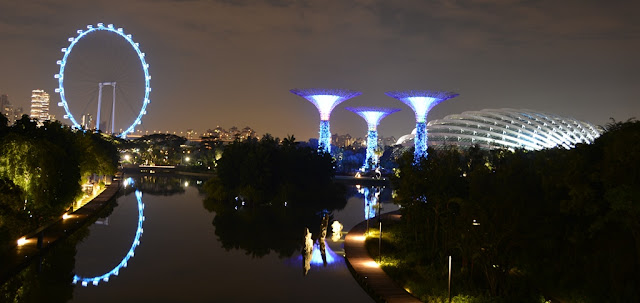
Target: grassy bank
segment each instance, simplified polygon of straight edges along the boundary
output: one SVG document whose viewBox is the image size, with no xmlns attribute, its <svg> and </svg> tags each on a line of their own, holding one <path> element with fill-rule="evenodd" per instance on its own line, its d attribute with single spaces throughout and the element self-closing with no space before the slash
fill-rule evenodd
<svg viewBox="0 0 640 303">
<path fill-rule="evenodd" d="M 422 301 L 432 303 L 443 303 L 448 302 L 448 261 L 446 257 L 441 260 L 424 260 L 420 258 L 420 254 L 414 251 L 410 251 L 405 248 L 402 241 L 403 237 L 400 226 L 401 222 L 392 220 L 382 220 L 383 232 L 381 245 L 379 243 L 378 221 L 372 221 L 366 241 L 366 246 L 370 256 L 376 260 L 384 271 L 400 286 Z M 520 279 L 521 297 L 492 297 L 479 290 L 470 288 L 462 279 L 463 273 L 457 268 L 455 259 L 452 264 L 452 302 L 461 303 L 465 302 L 482 303 L 523 302 L 545 302 L 544 298 L 529 286 L 525 278 Z M 381 246 L 381 256 L 379 252 L 379 245 Z"/>
</svg>

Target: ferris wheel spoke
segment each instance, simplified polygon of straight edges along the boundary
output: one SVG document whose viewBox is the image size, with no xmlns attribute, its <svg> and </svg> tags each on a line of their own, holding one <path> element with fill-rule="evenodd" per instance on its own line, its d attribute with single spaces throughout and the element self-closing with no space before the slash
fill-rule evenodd
<svg viewBox="0 0 640 303">
<path fill-rule="evenodd" d="M 58 80 L 58 88 L 55 92 L 60 93 L 61 102 L 58 104 L 63 107 L 66 113 L 65 117 L 77 128 L 81 127 L 72 112 L 71 107 L 67 99 L 71 97 L 79 99 L 72 104 L 77 108 L 84 106 L 80 114 L 85 114 L 95 102 L 98 89 L 104 86 L 100 83 L 113 86 L 114 90 L 111 94 L 114 101 L 111 112 L 103 117 L 109 117 L 112 129 L 114 129 L 116 118 L 123 120 L 116 115 L 114 109 L 117 103 L 125 104 L 131 111 L 133 117 L 130 125 L 126 126 L 120 136 L 124 137 L 140 123 L 142 115 L 146 114 L 146 108 L 149 102 L 150 85 L 149 66 L 145 59 L 145 55 L 140 49 L 138 43 L 134 42 L 130 34 L 126 34 L 122 28 L 117 28 L 110 24 L 106 25 L 100 22 L 97 26 L 89 25 L 86 30 L 78 30 L 76 37 L 69 38 L 70 46 L 62 49 L 63 59 L 58 61 L 61 70 L 55 76 Z M 79 41 L 85 39 L 89 41 L 101 35 L 94 35 L 99 32 L 115 34 L 118 39 L 107 39 L 105 44 L 88 45 L 87 47 L 99 56 L 74 57 L 72 61 L 70 54 Z M 138 63 L 133 64 L 119 58 L 131 57 L 132 53 Z M 140 92 L 132 97 L 122 88 L 134 90 Z M 76 70 L 71 73 L 67 70 L 69 66 L 75 66 Z M 119 102 L 115 101 L 118 94 L 125 97 Z M 96 117 L 96 125 L 100 124 L 102 117 Z M 107 107 L 103 104 L 98 104 L 99 107 Z M 88 86 L 90 90 L 86 92 Z M 140 100 L 131 102 L 131 100 Z"/>
<path fill-rule="evenodd" d="M 97 102 L 97 100 L 98 90 L 96 89 L 88 96 L 90 97 L 86 98 L 87 102 L 85 102 L 85 105 L 81 113 L 79 114 L 84 114 L 88 113 L 88 109 L 90 105 L 92 105 Z"/>
<path fill-rule="evenodd" d="M 129 100 L 128 96 L 126 94 L 123 90 L 121 90 L 121 94 L 123 95 L 124 102 L 128 107 L 130 110 L 130 114 L 133 114 L 134 118 L 137 114 L 137 110 L 134 109 L 130 102 L 128 102 Z"/>
</svg>

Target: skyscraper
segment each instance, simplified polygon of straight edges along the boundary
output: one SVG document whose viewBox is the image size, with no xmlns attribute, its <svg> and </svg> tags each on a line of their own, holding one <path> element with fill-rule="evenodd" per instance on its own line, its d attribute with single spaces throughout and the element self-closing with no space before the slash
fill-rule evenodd
<svg viewBox="0 0 640 303">
<path fill-rule="evenodd" d="M 11 110 L 11 106 L 7 96 L 6 94 L 2 94 L 1 96 L 0 94 L 0 113 L 8 117 Z"/>
<path fill-rule="evenodd" d="M 0 112 L 4 114 L 8 113 L 7 112 L 6 107 L 10 105 L 8 98 L 9 97 L 5 94 L 1 94 L 3 95 L 0 95 Z"/>
<path fill-rule="evenodd" d="M 23 111 L 22 107 L 14 107 L 9 100 L 9 99 L 8 95 L 4 94 L 0 96 L 0 112 L 8 118 L 8 122 L 9 126 L 14 124 L 16 120 L 20 119 L 22 117 Z"/>
<path fill-rule="evenodd" d="M 41 122 L 46 120 L 50 120 L 49 109 L 49 94 L 42 90 L 33 90 L 31 98 L 31 106 L 30 115 L 31 119 L 36 119 Z"/>
<path fill-rule="evenodd" d="M 82 121 L 81 126 L 85 129 L 87 130 L 92 129 L 93 121 L 93 116 L 90 114 L 84 114 L 86 115 L 82 115 Z"/>
</svg>

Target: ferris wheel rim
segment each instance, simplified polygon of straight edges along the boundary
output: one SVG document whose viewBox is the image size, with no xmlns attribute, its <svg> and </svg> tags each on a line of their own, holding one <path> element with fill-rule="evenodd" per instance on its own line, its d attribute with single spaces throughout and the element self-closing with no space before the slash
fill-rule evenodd
<svg viewBox="0 0 640 303">
<path fill-rule="evenodd" d="M 73 284 L 80 282 L 82 286 L 86 287 L 91 283 L 96 286 L 102 281 L 108 283 L 111 276 L 118 276 L 120 269 L 128 267 L 128 262 L 135 254 L 135 250 L 140 244 L 140 240 L 143 233 L 143 222 L 145 221 L 144 210 L 144 204 L 142 200 L 142 192 L 139 190 L 135 190 L 135 196 L 137 201 L 138 211 L 138 222 L 135 237 L 129 250 L 123 259 L 112 269 L 103 275 L 90 277 L 83 277 L 75 274 L 72 281 Z"/>
<path fill-rule="evenodd" d="M 77 121 L 71 112 L 65 95 L 64 82 L 64 74 L 68 58 L 75 44 L 88 34 L 100 31 L 106 31 L 114 33 L 123 38 L 129 43 L 136 52 L 141 64 L 143 70 L 145 83 L 144 92 L 141 109 L 133 123 L 126 128 L 119 136 L 125 138 L 130 133 L 134 132 L 136 125 L 141 125 L 141 119 L 146 113 L 147 106 L 150 102 L 149 95 L 151 91 L 150 82 L 151 78 L 148 71 L 149 65 L 145 59 L 145 53 L 140 50 L 139 43 L 134 42 L 131 34 L 126 34 L 123 28 L 117 28 L 112 24 L 105 25 L 99 22 L 95 28 L 93 25 L 88 25 L 86 30 L 76 30 L 77 36 L 67 39 L 70 43 L 68 47 L 60 49 L 64 54 L 62 59 L 57 61 L 57 64 L 60 65 L 59 73 L 54 76 L 58 81 L 58 88 L 54 91 L 59 94 L 61 100 L 57 105 L 64 108 L 66 115 L 63 117 L 70 120 L 74 127 L 80 129 L 81 125 Z"/>
</svg>

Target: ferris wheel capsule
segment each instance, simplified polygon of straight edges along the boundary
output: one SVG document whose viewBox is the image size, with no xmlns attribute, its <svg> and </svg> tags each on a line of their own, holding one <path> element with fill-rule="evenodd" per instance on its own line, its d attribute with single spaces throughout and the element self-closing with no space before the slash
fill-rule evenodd
<svg viewBox="0 0 640 303">
<path fill-rule="evenodd" d="M 142 193 L 138 190 L 136 190 L 136 196 L 138 208 L 138 223 L 135 236 L 132 244 L 129 250 L 118 265 L 106 273 L 102 275 L 93 277 L 82 277 L 78 275 L 74 275 L 72 283 L 76 284 L 76 283 L 80 281 L 82 286 L 86 286 L 90 283 L 96 287 L 100 281 L 109 282 L 110 276 L 119 276 L 120 269 L 128 267 L 128 262 L 131 258 L 135 256 L 135 249 L 141 244 L 140 239 L 143 232 L 142 224 L 144 220 L 143 207 L 142 197 Z"/>
<path fill-rule="evenodd" d="M 146 54 L 139 50 L 139 43 L 133 42 L 131 34 L 125 34 L 123 28 L 115 28 L 113 24 L 108 24 L 105 28 L 104 23 L 98 23 L 96 28 L 92 25 L 87 25 L 87 31 L 77 30 L 78 36 L 74 37 L 68 39 L 69 46 L 60 50 L 64 54 L 62 59 L 56 62 L 60 67 L 59 73 L 54 75 L 54 78 L 58 79 L 58 87 L 55 92 L 60 93 L 61 99 L 60 106 L 64 107 L 66 113 L 65 118 L 69 119 L 75 128 L 81 128 L 81 126 L 71 113 L 64 92 L 64 75 L 69 55 L 74 47 L 82 38 L 87 36 L 91 33 L 98 31 L 105 31 L 114 33 L 123 38 L 129 43 L 136 53 L 141 65 L 143 73 L 145 76 L 142 104 L 137 117 L 130 126 L 126 127 L 126 130 L 120 134 L 120 137 L 125 138 L 127 134 L 132 132 L 135 125 L 141 124 L 140 118 L 146 111 L 146 107 L 149 103 L 149 94 L 151 90 L 150 86 L 149 65 L 144 59 Z M 114 87 L 116 82 L 112 82 Z"/>
</svg>

